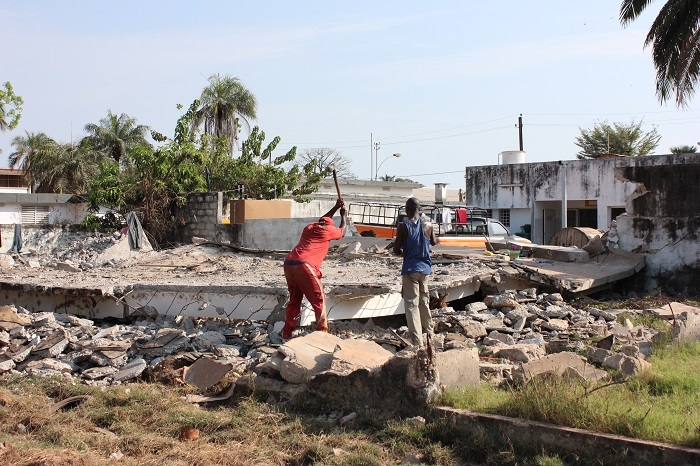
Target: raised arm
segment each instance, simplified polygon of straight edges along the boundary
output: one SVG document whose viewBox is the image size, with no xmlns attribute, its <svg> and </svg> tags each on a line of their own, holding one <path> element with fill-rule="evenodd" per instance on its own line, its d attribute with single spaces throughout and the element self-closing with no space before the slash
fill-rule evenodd
<svg viewBox="0 0 700 466">
<path fill-rule="evenodd" d="M 332 208 L 325 214 L 321 217 L 328 217 L 332 218 L 337 211 L 342 208 L 344 208 L 344 201 L 342 198 L 338 198 L 334 207 Z M 341 223 L 342 225 L 343 221 L 341 218 Z M 341 215 L 342 217 L 342 213 L 341 211 Z"/>
</svg>

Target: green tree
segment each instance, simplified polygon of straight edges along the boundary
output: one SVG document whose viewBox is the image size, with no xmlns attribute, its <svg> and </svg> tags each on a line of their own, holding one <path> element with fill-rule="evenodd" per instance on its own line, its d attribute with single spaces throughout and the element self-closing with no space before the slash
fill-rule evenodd
<svg viewBox="0 0 700 466">
<path fill-rule="evenodd" d="M 676 146 L 672 147 L 669 149 L 672 154 L 678 154 L 694 153 L 698 152 L 696 146 L 688 145 L 683 145 L 681 146 Z"/>
<path fill-rule="evenodd" d="M 264 149 L 265 133 L 256 126 L 252 130 L 248 138 L 243 144 L 241 156 L 235 159 L 217 160 L 212 171 L 212 185 L 214 190 L 232 191 L 239 185 L 243 185 L 247 196 L 251 198 L 262 199 L 273 199 L 287 196 L 301 202 L 309 200 L 308 196 L 317 190 L 323 175 L 316 171 L 317 166 L 314 158 L 303 165 L 294 162 L 297 156 L 295 146 L 283 155 L 274 158 L 272 154 L 280 141 L 280 136 L 275 137 Z"/>
<path fill-rule="evenodd" d="M 23 100 L 20 96 L 16 95 L 10 82 L 5 82 L 1 88 L 0 86 L 0 131 L 5 131 L 14 129 L 20 121 L 22 109 Z"/>
<path fill-rule="evenodd" d="M 94 149 L 111 158 L 118 163 L 122 162 L 130 150 L 139 145 L 148 145 L 146 137 L 149 127 L 142 125 L 138 125 L 136 119 L 130 117 L 124 113 L 118 116 L 109 110 L 106 118 L 100 119 L 99 124 L 90 123 L 86 124 L 84 128 L 88 135 L 86 138 Z"/>
<path fill-rule="evenodd" d="M 689 100 L 694 94 L 694 88 L 700 74 L 700 36 L 698 26 L 700 19 L 700 2 L 693 0 L 668 0 L 661 9 L 654 21 L 645 39 L 644 48 L 652 44 L 652 55 L 656 73 L 656 94 L 662 104 L 669 100 L 674 94 L 677 107 L 687 106 Z M 620 9 L 620 21 L 623 26 L 627 26 L 643 12 L 653 0 L 623 0 Z"/>
<path fill-rule="evenodd" d="M 648 132 L 641 130 L 642 122 L 632 122 L 628 124 L 614 122 L 612 125 L 606 122 L 596 124 L 593 129 L 588 130 L 579 128 L 580 134 L 574 143 L 582 149 L 576 154 L 579 159 L 594 158 L 603 154 L 609 153 L 632 156 L 642 156 L 651 154 L 658 145 L 661 138 L 655 128 Z"/>
<path fill-rule="evenodd" d="M 0 86 L 0 131 L 6 131 L 14 129 L 18 124 L 21 116 L 23 100 L 20 96 L 16 95 L 10 82 L 5 82 L 1 88 Z"/>
<path fill-rule="evenodd" d="M 12 144 L 15 148 L 8 161 L 11 168 L 18 167 L 23 170 L 26 181 L 32 187 L 34 192 L 43 193 L 85 193 L 90 183 L 97 175 L 99 165 L 103 160 L 103 155 L 95 151 L 87 144 L 60 144 L 43 133 L 33 133 L 25 132 L 25 136 L 18 136 L 13 139 Z"/>
<path fill-rule="evenodd" d="M 185 203 L 187 194 L 191 192 L 204 191 L 206 187 L 204 168 L 208 161 L 209 141 L 196 141 L 195 133 L 190 130 L 191 123 L 200 102 L 195 100 L 188 110 L 177 122 L 174 137 L 161 147 L 154 148 L 149 145 L 137 145 L 128 154 L 129 163 L 120 165 L 111 161 L 102 163 L 99 168 L 99 174 L 90 187 L 88 195 L 92 210 L 96 210 L 101 206 L 105 205 L 113 208 L 123 215 L 130 211 L 138 212 L 144 227 L 160 245 L 169 239 L 178 226 L 182 225 L 181 208 Z"/>
<path fill-rule="evenodd" d="M 43 132 L 37 133 L 25 131 L 25 136 L 15 136 L 12 141 L 12 145 L 15 149 L 10 155 L 8 162 L 10 168 L 19 168 L 26 173 L 33 164 L 34 159 L 38 157 L 38 153 L 46 151 L 51 144 L 55 144 L 55 141 Z"/>
<path fill-rule="evenodd" d="M 311 148 L 303 151 L 298 157 L 301 163 L 305 165 L 315 159 L 314 169 L 314 173 L 319 173 L 323 176 L 328 176 L 335 167 L 336 173 L 339 178 L 355 179 L 356 175 L 350 170 L 351 161 L 341 153 L 335 149 L 327 148 Z"/>
<path fill-rule="evenodd" d="M 202 126 L 205 133 L 215 138 L 225 137 L 228 142 L 229 152 L 232 153 L 239 136 L 239 129 L 242 121 L 249 130 L 250 125 L 249 119 L 256 119 L 257 103 L 255 96 L 242 84 L 238 78 L 214 74 L 209 79 L 209 85 L 203 89 L 200 99 L 201 106 L 196 113 L 195 117 L 192 121 L 193 128 Z"/>
</svg>

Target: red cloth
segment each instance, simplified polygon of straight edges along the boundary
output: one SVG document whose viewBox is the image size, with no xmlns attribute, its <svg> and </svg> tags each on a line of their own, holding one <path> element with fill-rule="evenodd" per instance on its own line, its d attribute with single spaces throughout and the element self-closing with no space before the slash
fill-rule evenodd
<svg viewBox="0 0 700 466">
<path fill-rule="evenodd" d="M 340 239 L 343 235 L 343 230 L 335 226 L 331 218 L 327 217 L 323 217 L 325 223 L 317 222 L 313 222 L 305 227 L 298 243 L 292 251 L 287 255 L 286 260 L 293 260 L 307 263 L 314 267 L 319 277 L 321 277 L 320 267 L 329 249 L 330 241 Z"/>
<path fill-rule="evenodd" d="M 456 218 L 456 223 L 459 224 L 466 224 L 467 222 L 467 210 L 462 208 L 459 208 L 455 210 Z"/>
<path fill-rule="evenodd" d="M 305 263 L 298 265 L 284 265 L 284 272 L 288 287 L 290 297 L 287 305 L 285 317 L 285 323 L 282 333 L 282 338 L 289 339 L 292 337 L 292 332 L 296 327 L 300 313 L 302 300 L 305 295 L 313 309 L 316 317 L 316 329 L 320 331 L 327 331 L 327 325 L 325 295 L 322 283 L 321 278 L 310 264 Z"/>
</svg>

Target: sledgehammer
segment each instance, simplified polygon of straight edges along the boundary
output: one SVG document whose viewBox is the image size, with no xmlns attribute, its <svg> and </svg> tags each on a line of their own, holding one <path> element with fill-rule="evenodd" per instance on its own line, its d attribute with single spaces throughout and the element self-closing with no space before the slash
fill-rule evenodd
<svg viewBox="0 0 700 466">
<path fill-rule="evenodd" d="M 332 173 L 336 189 L 337 193 L 338 199 L 342 199 L 342 198 L 338 182 L 337 177 L 336 170 L 337 169 L 333 168 Z"/>
</svg>

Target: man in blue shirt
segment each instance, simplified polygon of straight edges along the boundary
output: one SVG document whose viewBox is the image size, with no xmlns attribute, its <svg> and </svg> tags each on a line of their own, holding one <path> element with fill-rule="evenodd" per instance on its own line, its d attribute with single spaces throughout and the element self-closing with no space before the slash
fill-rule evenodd
<svg viewBox="0 0 700 466">
<path fill-rule="evenodd" d="M 424 331 L 429 334 L 433 334 L 433 323 L 429 308 L 429 294 L 427 280 L 431 272 L 430 246 L 436 244 L 436 240 L 432 225 L 421 218 L 420 211 L 420 201 L 415 198 L 409 198 L 406 203 L 406 210 L 407 218 L 397 226 L 397 232 L 393 248 L 394 254 L 403 256 L 402 277 L 402 294 L 409 333 L 413 343 L 419 346 L 424 346 L 422 335 Z"/>
</svg>

